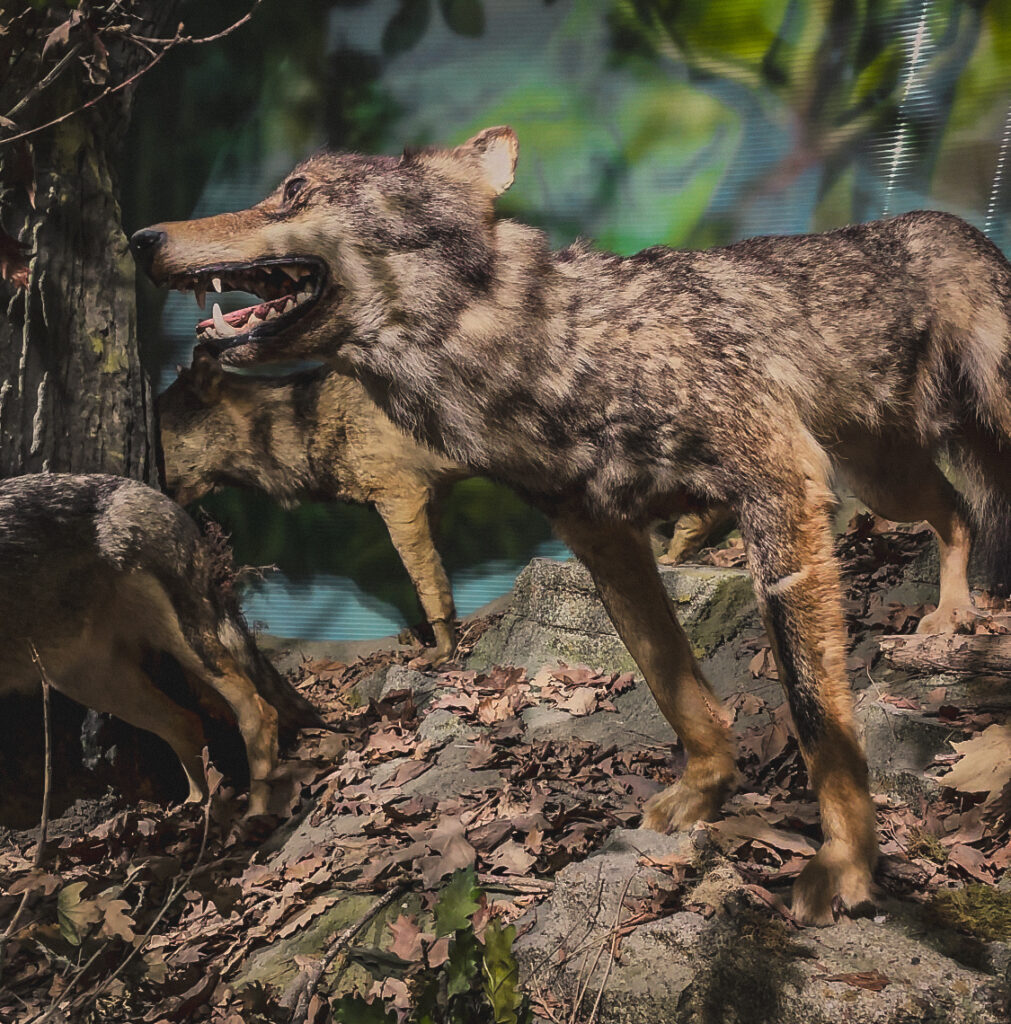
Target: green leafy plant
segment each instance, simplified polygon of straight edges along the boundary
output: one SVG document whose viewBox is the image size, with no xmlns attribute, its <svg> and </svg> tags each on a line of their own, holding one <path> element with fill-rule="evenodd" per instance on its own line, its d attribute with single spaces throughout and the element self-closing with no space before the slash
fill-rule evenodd
<svg viewBox="0 0 1011 1024">
<path fill-rule="evenodd" d="M 377 977 L 403 979 L 408 985 L 412 1006 L 407 1019 L 414 1024 L 529 1024 L 532 1016 L 528 998 L 518 988 L 518 965 L 512 950 L 516 935 L 513 924 L 503 928 L 498 919 L 487 921 L 482 940 L 474 929 L 474 918 L 482 908 L 485 896 L 476 884 L 473 866 L 457 870 L 442 890 L 433 910 L 435 935 L 418 935 L 416 960 L 410 961 L 388 950 L 350 949 L 350 957 Z M 368 1000 L 358 993 L 345 996 L 331 1004 L 334 1020 L 343 1024 L 397 1024 L 398 1015 L 379 998 Z M 448 937 L 448 946 L 437 956 L 436 949 Z"/>
</svg>

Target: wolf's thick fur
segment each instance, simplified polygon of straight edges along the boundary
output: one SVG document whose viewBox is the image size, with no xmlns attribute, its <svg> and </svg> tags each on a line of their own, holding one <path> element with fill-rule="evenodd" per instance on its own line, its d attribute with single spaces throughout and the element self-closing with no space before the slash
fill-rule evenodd
<svg viewBox="0 0 1011 1024">
<path fill-rule="evenodd" d="M 432 537 L 432 519 L 438 497 L 450 484 L 471 474 L 464 466 L 435 453 L 395 427 L 355 379 L 324 368 L 279 378 L 241 376 L 224 372 L 217 360 L 198 345 L 192 365 L 157 400 L 167 491 L 184 505 L 216 487 L 230 485 L 259 488 L 284 505 L 304 500 L 343 500 L 375 505 L 413 583 L 437 642 L 430 658 L 436 665 L 452 656 L 454 609 L 450 585 Z"/>
<path fill-rule="evenodd" d="M 105 475 L 36 474 L 0 480 L 0 695 L 37 690 L 42 682 L 32 658 L 32 644 L 54 688 L 88 707 L 112 714 L 165 740 L 178 755 L 190 787 L 189 799 L 199 799 L 204 790 L 201 758 L 204 736 L 200 718 L 165 697 L 140 667 L 145 652 L 167 652 L 177 660 L 197 694 L 223 699 L 234 714 L 245 743 L 250 772 L 249 813 L 266 813 L 269 795 L 269 775 L 276 765 L 278 725 L 320 725 L 318 714 L 278 674 L 256 647 L 231 600 L 215 585 L 212 559 L 192 521 L 167 497 L 136 481 Z"/>
<path fill-rule="evenodd" d="M 738 514 L 749 563 L 821 812 L 825 844 L 795 884 L 794 911 L 805 921 L 828 922 L 836 896 L 850 909 L 868 903 L 877 846 L 865 761 L 855 730 L 844 662 L 844 630 L 829 520 L 832 463 L 872 507 L 894 520 L 928 520 L 938 534 L 946 581 L 946 615 L 970 606 L 965 569 L 970 534 L 959 497 L 935 466 L 936 451 L 950 445 L 977 471 L 976 484 L 1003 501 L 1011 491 L 1005 453 L 1011 438 L 1008 392 L 1011 274 L 1003 256 L 981 233 L 953 216 L 925 211 L 817 235 L 757 238 L 709 251 L 677 251 L 657 246 L 625 259 L 578 244 L 552 253 L 542 232 L 494 216 L 494 199 L 511 184 L 518 143 L 510 128 L 494 128 L 455 149 L 411 152 L 400 158 L 321 153 L 301 164 L 273 194 L 250 210 L 197 221 L 157 225 L 133 236 L 135 250 L 156 281 L 191 287 L 255 261 L 318 260 L 314 300 L 252 333 L 220 332 L 223 359 L 238 365 L 296 356 L 329 358 L 352 370 L 395 422 L 448 456 L 510 484 L 553 518 L 559 532 L 591 570 L 606 608 L 690 756 L 682 781 L 649 803 L 644 821 L 653 828 L 681 827 L 715 813 L 737 777 L 729 735 L 658 578 L 647 539 L 650 521 L 721 502 Z"/>
</svg>

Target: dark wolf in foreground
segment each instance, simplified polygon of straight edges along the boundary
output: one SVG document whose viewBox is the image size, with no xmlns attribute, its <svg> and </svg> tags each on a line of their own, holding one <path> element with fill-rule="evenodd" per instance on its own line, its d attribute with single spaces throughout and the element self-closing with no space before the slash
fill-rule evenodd
<svg viewBox="0 0 1011 1024">
<path fill-rule="evenodd" d="M 267 813 L 270 774 L 277 764 L 277 726 L 321 725 L 315 710 L 282 679 L 256 647 L 233 603 L 215 583 L 212 559 L 193 522 L 169 498 L 138 482 L 113 476 L 38 474 L 0 480 L 0 696 L 39 689 L 41 675 L 32 658 L 32 644 L 54 688 L 85 706 L 108 713 L 164 739 L 178 755 L 189 784 L 189 800 L 199 800 L 204 790 L 201 751 L 205 744 L 200 716 L 178 706 L 158 689 L 140 667 L 145 653 L 166 652 L 176 659 L 198 697 L 231 709 L 245 742 L 250 774 L 249 814 Z"/>
<path fill-rule="evenodd" d="M 683 827 L 716 813 L 737 775 L 728 731 L 658 577 L 647 538 L 651 521 L 723 502 L 739 516 L 752 574 L 821 813 L 825 843 L 795 883 L 794 912 L 806 922 L 831 922 L 835 898 L 850 909 L 867 907 L 877 847 L 874 816 L 844 663 L 844 627 L 829 518 L 833 466 L 881 514 L 899 520 L 928 519 L 938 535 L 949 600 L 968 605 L 965 569 L 970 533 L 961 500 L 935 466 L 935 453 L 947 445 L 975 484 L 977 505 L 1005 505 L 1009 492 L 1009 266 L 981 233 L 951 215 L 916 213 L 818 235 L 758 238 L 706 252 L 652 248 L 625 259 L 578 244 L 552 253 L 542 232 L 494 215 L 494 199 L 512 183 L 518 142 L 510 128 L 492 128 L 456 149 L 406 152 L 401 158 L 320 153 L 298 166 L 275 192 L 248 211 L 148 228 L 133 235 L 133 249 L 156 282 L 202 291 L 214 281 L 257 294 L 261 305 L 198 323 L 197 336 L 220 347 L 223 360 L 239 365 L 293 357 L 324 357 L 352 370 L 394 421 L 449 457 L 509 484 L 552 517 L 560 534 L 587 565 L 612 619 L 690 756 L 683 779 L 648 804 L 644 823 L 658 829 Z"/>
<path fill-rule="evenodd" d="M 423 446 L 394 426 L 355 379 L 324 368 L 279 378 L 241 376 L 225 372 L 215 358 L 198 345 L 192 365 L 157 400 L 167 491 L 185 506 L 221 484 L 259 488 L 284 505 L 303 500 L 342 500 L 374 504 L 386 524 L 393 542 L 414 585 L 437 642 L 430 656 L 435 665 L 447 661 L 453 654 L 455 613 L 450 585 L 432 537 L 432 517 L 438 497 L 455 481 L 471 475 L 466 468 Z"/>
</svg>

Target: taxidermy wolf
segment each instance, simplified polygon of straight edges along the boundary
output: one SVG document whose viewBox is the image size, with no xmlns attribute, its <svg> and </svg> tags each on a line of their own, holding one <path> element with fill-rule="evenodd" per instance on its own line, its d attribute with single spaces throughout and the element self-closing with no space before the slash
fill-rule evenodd
<svg viewBox="0 0 1011 1024">
<path fill-rule="evenodd" d="M 557 531 L 590 570 L 603 603 L 689 756 L 683 778 L 646 805 L 644 824 L 655 829 L 681 828 L 715 814 L 737 778 L 731 737 L 658 577 L 647 535 L 651 522 L 724 502 L 738 517 L 756 590 L 820 810 L 825 843 L 795 883 L 793 913 L 806 922 L 829 923 L 836 899 L 853 913 L 868 909 L 877 847 L 874 814 L 844 664 L 845 634 L 829 515 L 833 469 L 844 473 L 856 493 L 888 519 L 929 521 L 939 538 L 943 579 L 939 623 L 971 608 L 965 572 L 971 532 L 962 501 L 934 464 L 935 453 L 946 445 L 974 485 L 977 509 L 1002 509 L 1010 492 L 1009 264 L 982 234 L 953 216 L 925 211 L 817 235 L 756 238 L 706 252 L 653 247 L 625 259 L 579 243 L 552 253 L 543 232 L 495 215 L 494 200 L 512 184 L 518 144 L 512 129 L 498 126 L 455 148 L 408 151 L 398 158 L 321 153 L 300 164 L 269 197 L 247 211 L 145 228 L 132 237 L 134 252 L 156 282 L 201 292 L 212 286 L 253 292 L 264 300 L 253 308 L 200 321 L 196 333 L 236 366 L 296 357 L 327 359 L 353 372 L 393 421 L 447 456 L 508 484 L 553 518 Z"/>
<path fill-rule="evenodd" d="M 193 521 L 171 499 L 136 481 L 108 475 L 35 474 L 0 480 L 0 695 L 40 689 L 40 668 L 32 661 L 34 652 L 54 688 L 87 707 L 113 715 L 164 739 L 178 756 L 189 785 L 189 800 L 200 800 L 205 790 L 201 754 L 205 741 L 200 717 L 171 701 L 140 668 L 145 653 L 166 652 L 176 659 L 200 701 L 231 709 L 244 740 L 250 772 L 249 814 L 267 813 L 271 771 L 276 767 L 278 726 L 320 726 L 317 712 L 282 678 L 258 650 L 233 601 L 215 584 L 213 560 Z"/>
<path fill-rule="evenodd" d="M 452 591 L 432 536 L 432 514 L 438 497 L 455 481 L 470 475 L 466 468 L 421 445 L 393 425 L 356 379 L 325 368 L 275 378 L 227 373 L 204 345 L 195 347 L 191 368 L 181 370 L 178 378 L 157 400 L 167 491 L 185 506 L 220 485 L 256 487 L 287 506 L 300 500 L 342 500 L 374 504 L 386 524 L 395 547 L 411 579 L 435 637 L 432 664 L 441 664 L 452 656 L 454 645 Z"/>
</svg>

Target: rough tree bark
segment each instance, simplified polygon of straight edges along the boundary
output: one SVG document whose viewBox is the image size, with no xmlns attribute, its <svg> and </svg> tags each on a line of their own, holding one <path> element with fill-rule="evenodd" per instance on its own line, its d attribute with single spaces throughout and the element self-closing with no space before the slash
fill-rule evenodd
<svg viewBox="0 0 1011 1024">
<path fill-rule="evenodd" d="M 982 675 L 998 675 L 1011 676 L 1011 635 L 993 634 L 975 635 L 892 636 L 879 638 L 879 646 L 884 655 L 898 668 L 915 673 L 932 674 L 947 672 Z"/>
<path fill-rule="evenodd" d="M 102 89 L 86 80 L 87 66 L 79 62 L 95 38 L 77 24 L 63 48 L 43 58 L 42 49 L 50 33 L 71 13 L 59 3 L 0 17 L 5 28 L 7 52 L 0 51 L 0 115 L 17 111 L 0 130 L 0 220 L 4 229 L 28 248 L 27 286 L 0 279 L 0 477 L 38 471 L 108 472 L 157 483 L 150 387 L 140 361 L 136 332 L 135 271 L 121 224 L 116 182 L 121 145 L 129 116 L 132 86 L 23 141 L 4 144 L 4 139 L 78 108 Z M 124 80 L 151 57 L 125 39 L 106 49 L 102 45 L 95 74 L 101 86 Z M 136 0 L 119 8 L 139 18 L 134 31 L 154 36 L 175 23 L 180 0 Z M 63 74 L 40 91 L 38 83 L 76 45 Z"/>
</svg>

